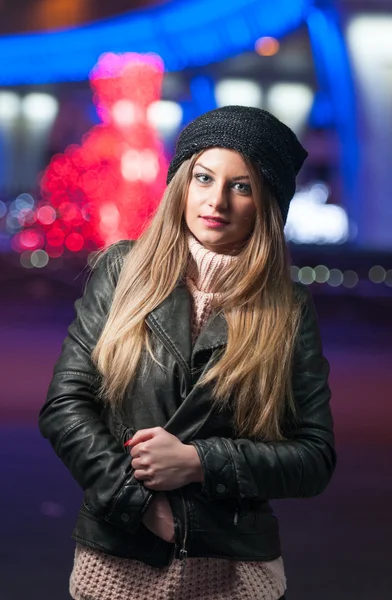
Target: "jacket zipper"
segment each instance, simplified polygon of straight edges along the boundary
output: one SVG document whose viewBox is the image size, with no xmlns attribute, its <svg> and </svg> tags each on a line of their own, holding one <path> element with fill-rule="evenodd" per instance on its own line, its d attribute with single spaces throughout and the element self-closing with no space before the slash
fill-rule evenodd
<svg viewBox="0 0 392 600">
<path fill-rule="evenodd" d="M 233 524 L 236 526 L 238 524 L 238 520 L 240 508 L 238 507 L 236 507 L 234 515 Z"/>
<path fill-rule="evenodd" d="M 187 557 L 186 543 L 188 534 L 188 519 L 185 500 L 182 490 L 181 495 L 183 505 L 184 513 L 184 536 L 182 544 L 182 548 L 179 551 L 179 556 L 180 560 L 185 560 Z M 123 434 L 123 444 L 134 435 L 134 429 L 130 428 L 126 428 Z M 150 503 L 149 501 L 145 507 L 144 506 L 143 515 Z M 130 448 L 124 447 L 125 451 L 130 454 Z M 174 549 L 173 556 L 175 553 L 175 545 Z M 133 468 L 131 472 L 135 471 Z"/>
<path fill-rule="evenodd" d="M 188 518 L 186 504 L 183 492 L 181 489 L 181 496 L 183 505 L 184 513 L 184 535 L 182 543 L 182 547 L 180 550 L 179 555 L 179 559 L 184 561 L 188 558 L 188 553 L 186 547 L 187 540 L 188 534 Z"/>
</svg>

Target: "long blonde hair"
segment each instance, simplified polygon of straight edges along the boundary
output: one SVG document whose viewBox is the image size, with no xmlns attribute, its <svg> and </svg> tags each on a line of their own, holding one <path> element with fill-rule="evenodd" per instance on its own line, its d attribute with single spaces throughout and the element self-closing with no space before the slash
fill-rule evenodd
<svg viewBox="0 0 392 600">
<path fill-rule="evenodd" d="M 295 411 L 291 379 L 292 361 L 301 308 L 293 290 L 283 229 L 283 223 L 278 203 L 265 185 L 256 167 L 244 157 L 249 171 L 251 186 L 257 209 L 253 232 L 235 261 L 219 277 L 216 287 L 220 292 L 219 305 L 213 308 L 223 311 L 228 327 L 228 342 L 216 364 L 204 373 L 196 385 L 203 386 L 210 383 L 212 390 L 212 401 L 220 409 L 230 406 L 233 398 L 233 422 L 237 435 L 270 439 L 282 439 L 282 419 L 287 408 Z M 114 407 L 123 400 L 126 389 L 135 376 L 145 349 L 150 357 L 155 360 L 145 319 L 174 289 L 178 281 L 184 276 L 188 258 L 187 232 L 184 216 L 187 190 L 191 179 L 193 167 L 199 154 L 182 164 L 167 188 L 152 222 L 135 244 L 125 259 L 114 294 L 108 318 L 91 356 L 102 376 L 101 397 Z"/>
</svg>

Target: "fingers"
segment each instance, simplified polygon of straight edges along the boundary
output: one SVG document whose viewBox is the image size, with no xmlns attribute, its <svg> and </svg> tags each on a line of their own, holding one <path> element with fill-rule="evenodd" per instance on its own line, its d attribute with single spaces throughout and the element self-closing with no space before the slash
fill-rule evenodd
<svg viewBox="0 0 392 600">
<path fill-rule="evenodd" d="M 145 481 L 149 479 L 152 479 L 150 474 L 144 470 L 142 470 L 138 469 L 140 470 L 135 470 L 134 473 L 135 478 L 139 481 Z"/>
<path fill-rule="evenodd" d="M 163 431 L 163 427 L 155 427 L 153 428 L 141 429 L 134 434 L 132 438 L 125 443 L 124 446 L 131 447 L 133 448 L 135 445 L 152 438 L 162 431 Z"/>
<path fill-rule="evenodd" d="M 138 444 L 137 446 L 133 447 L 130 453 L 130 455 L 134 458 L 138 458 L 142 452 L 143 453 L 145 450 L 143 444 Z"/>
<path fill-rule="evenodd" d="M 146 474 L 145 474 L 140 477 L 136 477 L 136 474 L 135 476 L 139 481 L 143 482 L 143 485 L 147 488 L 154 491 L 162 491 L 164 490 L 164 486 L 161 482 L 159 483 L 152 479 Z"/>
</svg>

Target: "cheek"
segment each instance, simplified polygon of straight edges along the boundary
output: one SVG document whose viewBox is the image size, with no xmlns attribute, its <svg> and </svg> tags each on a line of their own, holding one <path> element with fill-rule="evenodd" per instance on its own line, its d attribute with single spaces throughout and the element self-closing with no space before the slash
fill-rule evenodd
<svg viewBox="0 0 392 600">
<path fill-rule="evenodd" d="M 187 198 L 185 206 L 185 216 L 186 220 L 191 219 L 198 216 L 199 212 L 200 201 L 197 194 L 193 193 L 191 187 L 188 192 Z"/>
<path fill-rule="evenodd" d="M 238 216 L 245 221 L 255 220 L 254 219 L 256 215 L 256 207 L 253 201 L 246 205 L 247 206 L 242 205 L 238 207 Z"/>
</svg>

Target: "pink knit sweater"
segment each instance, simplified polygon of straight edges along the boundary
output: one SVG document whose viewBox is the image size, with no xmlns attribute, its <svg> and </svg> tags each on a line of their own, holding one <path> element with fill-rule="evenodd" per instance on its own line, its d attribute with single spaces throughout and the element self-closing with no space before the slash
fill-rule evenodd
<svg viewBox="0 0 392 600">
<path fill-rule="evenodd" d="M 152 567 L 136 560 L 114 557 L 93 549 L 77 544 L 75 554 L 74 565 L 70 580 L 70 593 L 74 600 L 261 600 L 276 600 L 284 594 L 286 583 L 282 558 L 270 562 L 244 561 L 232 561 L 228 559 L 206 558 L 189 558 L 185 561 L 174 559 L 169 566 L 162 568 Z M 219 271 L 236 259 L 232 256 L 217 254 L 204 248 L 192 235 L 188 239 L 190 252 L 186 278 L 192 301 L 192 338 L 194 342 L 211 313 L 211 304 L 215 294 L 212 292 L 214 279 Z"/>
</svg>

